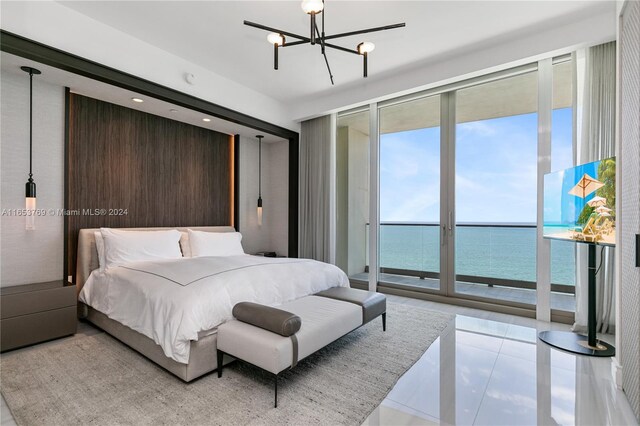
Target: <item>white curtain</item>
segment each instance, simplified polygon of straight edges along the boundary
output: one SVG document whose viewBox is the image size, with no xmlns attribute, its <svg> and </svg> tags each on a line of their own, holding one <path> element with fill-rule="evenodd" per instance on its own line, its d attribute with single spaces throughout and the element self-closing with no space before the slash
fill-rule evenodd
<svg viewBox="0 0 640 426">
<path fill-rule="evenodd" d="M 300 154 L 300 257 L 329 262 L 330 258 L 330 158 L 331 134 L 331 116 L 324 116 L 302 122 L 301 127 Z"/>
<path fill-rule="evenodd" d="M 610 42 L 576 52 L 576 77 L 577 103 L 575 136 L 577 151 L 577 163 L 582 164 L 614 156 L 615 150 L 616 42 Z M 614 331 L 615 324 L 614 265 L 614 249 L 607 247 L 603 250 L 598 246 L 597 251 L 596 266 L 602 265 L 596 278 L 597 296 L 596 307 L 597 331 L 605 333 Z M 574 331 L 582 332 L 587 329 L 588 284 L 587 265 L 588 247 L 584 244 L 577 244 L 576 275 L 576 309 Z"/>
</svg>

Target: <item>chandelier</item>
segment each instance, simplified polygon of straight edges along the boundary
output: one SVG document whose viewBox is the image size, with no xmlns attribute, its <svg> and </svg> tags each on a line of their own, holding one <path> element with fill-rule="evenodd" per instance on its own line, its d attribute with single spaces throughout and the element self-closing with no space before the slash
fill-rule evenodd
<svg viewBox="0 0 640 426">
<path fill-rule="evenodd" d="M 334 84 L 334 77 L 332 73 L 326 53 L 326 49 L 329 48 L 362 56 L 363 58 L 363 77 L 367 78 L 368 72 L 368 54 L 373 51 L 375 47 L 374 43 L 365 41 L 358 44 L 354 49 L 341 46 L 334 44 L 328 41 L 344 37 L 404 27 L 405 23 L 396 24 L 353 31 L 329 35 L 325 35 L 325 9 L 324 0 L 303 0 L 301 6 L 303 11 L 310 16 L 310 32 L 308 37 L 245 20 L 244 24 L 249 26 L 268 31 L 270 32 L 267 37 L 268 42 L 272 44 L 274 48 L 274 69 L 278 71 L 278 58 L 279 48 L 289 47 L 308 44 L 313 46 L 319 45 L 321 53 L 324 58 L 332 85 Z M 319 29 L 315 17 L 321 13 L 321 26 Z M 296 40 L 294 41 L 287 41 L 286 36 Z"/>
</svg>

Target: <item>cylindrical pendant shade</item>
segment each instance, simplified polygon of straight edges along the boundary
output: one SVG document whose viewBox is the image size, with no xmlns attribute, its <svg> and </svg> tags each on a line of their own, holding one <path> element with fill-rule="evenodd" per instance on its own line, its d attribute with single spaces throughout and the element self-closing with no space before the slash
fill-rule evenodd
<svg viewBox="0 0 640 426">
<path fill-rule="evenodd" d="M 26 211 L 26 221 L 25 230 L 35 230 L 35 219 L 36 201 L 36 197 L 26 197 L 26 201 L 25 205 Z"/>
<path fill-rule="evenodd" d="M 258 226 L 262 226 L 263 218 L 262 198 L 258 198 L 257 208 L 257 212 Z"/>
</svg>

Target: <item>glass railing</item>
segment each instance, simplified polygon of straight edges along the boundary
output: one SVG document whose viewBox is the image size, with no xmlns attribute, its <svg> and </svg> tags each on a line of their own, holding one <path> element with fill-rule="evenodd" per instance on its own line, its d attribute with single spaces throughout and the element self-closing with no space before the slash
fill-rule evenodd
<svg viewBox="0 0 640 426">
<path fill-rule="evenodd" d="M 458 224 L 456 228 L 456 281 L 534 289 L 536 285 L 536 225 L 492 224 Z M 382 223 L 380 229 L 380 262 L 381 272 L 385 273 L 424 278 L 438 278 L 440 269 L 440 226 L 435 223 L 406 223 Z M 552 291 L 567 293 L 574 293 L 575 279 L 575 245 L 570 242 L 552 241 L 551 273 Z"/>
</svg>

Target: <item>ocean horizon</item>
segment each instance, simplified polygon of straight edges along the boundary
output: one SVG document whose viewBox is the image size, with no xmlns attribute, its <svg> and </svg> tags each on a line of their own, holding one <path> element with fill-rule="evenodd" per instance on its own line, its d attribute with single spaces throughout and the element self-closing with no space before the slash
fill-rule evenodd
<svg viewBox="0 0 640 426">
<path fill-rule="evenodd" d="M 536 224 L 510 223 L 459 223 L 456 229 L 456 274 L 536 282 Z M 382 222 L 380 230 L 380 267 L 428 272 L 440 272 L 440 228 L 438 224 L 426 222 L 422 223 Z M 575 285 L 575 242 L 551 240 L 551 280 L 553 284 Z M 554 231 L 563 232 L 554 226 Z"/>
</svg>

